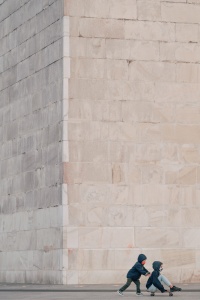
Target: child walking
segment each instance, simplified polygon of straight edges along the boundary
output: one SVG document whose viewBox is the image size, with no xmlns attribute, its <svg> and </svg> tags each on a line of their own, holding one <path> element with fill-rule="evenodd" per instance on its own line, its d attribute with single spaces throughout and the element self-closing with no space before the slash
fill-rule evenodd
<svg viewBox="0 0 200 300">
<path fill-rule="evenodd" d="M 140 254 L 138 257 L 138 260 L 130 270 L 128 271 L 127 276 L 127 281 L 125 285 L 123 286 L 117 291 L 119 295 L 123 296 L 123 291 L 124 291 L 129 287 L 133 280 L 134 284 L 135 282 L 136 288 L 136 295 L 140 296 L 144 294 L 142 294 L 140 288 L 140 284 L 139 277 L 140 279 L 141 275 L 148 276 L 150 275 L 150 273 L 144 266 L 146 262 L 147 258 L 144 254 Z"/>
<path fill-rule="evenodd" d="M 179 288 L 171 284 L 171 282 L 163 275 L 161 275 L 161 271 L 163 270 L 163 263 L 159 261 L 154 261 L 152 266 L 154 270 L 148 280 L 146 286 L 148 292 L 151 292 L 151 296 L 154 296 L 156 291 L 159 290 L 162 292 L 160 293 L 169 292 L 169 296 L 173 296 L 173 292 L 177 291 L 181 291 L 181 288 Z M 163 283 L 170 288 L 167 291 L 162 284 Z"/>
</svg>

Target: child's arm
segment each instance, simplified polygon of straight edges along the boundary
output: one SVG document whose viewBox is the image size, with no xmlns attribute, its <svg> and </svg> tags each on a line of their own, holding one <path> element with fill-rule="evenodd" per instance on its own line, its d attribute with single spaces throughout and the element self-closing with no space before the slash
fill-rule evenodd
<svg viewBox="0 0 200 300">
<path fill-rule="evenodd" d="M 143 267 L 146 272 L 145 276 L 152 274 L 144 267 Z"/>
<path fill-rule="evenodd" d="M 137 271 L 141 274 L 146 276 L 150 274 L 150 272 L 141 265 L 139 263 L 136 267 Z"/>
</svg>

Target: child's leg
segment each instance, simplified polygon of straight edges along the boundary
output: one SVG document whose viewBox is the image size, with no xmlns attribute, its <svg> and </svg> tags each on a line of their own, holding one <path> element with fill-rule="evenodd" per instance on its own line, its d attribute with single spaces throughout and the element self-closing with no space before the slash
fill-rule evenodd
<svg viewBox="0 0 200 300">
<path fill-rule="evenodd" d="M 157 288 L 152 284 L 148 289 L 147 291 L 150 292 L 155 293 L 157 290 Z"/>
<path fill-rule="evenodd" d="M 163 275 L 160 275 L 158 278 L 160 282 L 162 282 L 168 286 L 168 287 L 172 287 L 172 285 L 170 281 Z"/>
<path fill-rule="evenodd" d="M 136 291 L 137 293 L 141 293 L 140 286 L 140 282 L 141 281 L 138 280 L 134 281 L 134 282 L 136 286 Z"/>
<path fill-rule="evenodd" d="M 119 289 L 119 291 L 123 292 L 125 290 L 129 287 L 132 281 L 132 279 L 131 278 L 127 278 L 127 280 L 126 284 Z"/>
</svg>

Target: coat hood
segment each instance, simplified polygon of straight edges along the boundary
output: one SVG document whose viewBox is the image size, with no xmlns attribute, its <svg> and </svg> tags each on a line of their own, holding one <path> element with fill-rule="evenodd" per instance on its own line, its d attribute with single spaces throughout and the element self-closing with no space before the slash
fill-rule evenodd
<svg viewBox="0 0 200 300">
<path fill-rule="evenodd" d="M 152 266 L 155 271 L 159 271 L 160 268 L 162 264 L 162 262 L 158 261 L 154 261 L 152 265 Z"/>
<path fill-rule="evenodd" d="M 138 257 L 138 262 L 141 263 L 142 261 L 147 259 L 147 258 L 144 254 L 140 254 Z"/>
</svg>

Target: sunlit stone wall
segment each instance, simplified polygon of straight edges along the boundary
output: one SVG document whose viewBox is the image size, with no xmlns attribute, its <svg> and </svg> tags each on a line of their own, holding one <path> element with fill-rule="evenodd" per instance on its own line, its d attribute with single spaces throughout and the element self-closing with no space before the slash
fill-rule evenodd
<svg viewBox="0 0 200 300">
<path fill-rule="evenodd" d="M 166 275 L 174 282 L 199 282 L 200 278 L 200 196 L 200 164 L 200 47 L 199 42 L 200 0 L 74 0 L 65 2 L 65 15 L 70 17 L 70 64 L 68 137 L 69 143 L 69 160 L 65 166 L 65 182 L 68 186 L 68 206 L 69 222 L 66 232 L 68 260 L 68 283 L 123 283 L 127 272 L 141 252 L 148 256 L 147 267 L 150 271 L 153 259 L 164 261 Z"/>
</svg>

